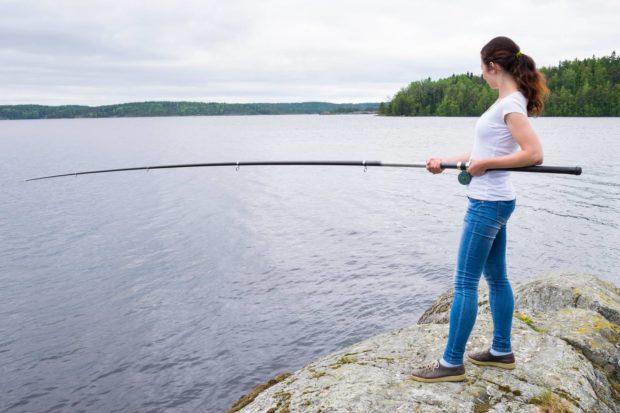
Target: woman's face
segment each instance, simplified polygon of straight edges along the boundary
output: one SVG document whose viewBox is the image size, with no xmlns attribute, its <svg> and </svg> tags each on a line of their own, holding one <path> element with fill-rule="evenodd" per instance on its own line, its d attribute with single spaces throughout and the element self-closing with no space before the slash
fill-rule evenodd
<svg viewBox="0 0 620 413">
<path fill-rule="evenodd" d="M 483 77 L 489 86 L 493 89 L 498 89 L 498 71 L 495 64 L 491 62 L 488 67 L 481 58 L 481 68 Z"/>
</svg>

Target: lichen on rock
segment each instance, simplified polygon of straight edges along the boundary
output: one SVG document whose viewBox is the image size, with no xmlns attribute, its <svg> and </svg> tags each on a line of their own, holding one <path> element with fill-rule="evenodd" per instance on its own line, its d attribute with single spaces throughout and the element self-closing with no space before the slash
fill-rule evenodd
<svg viewBox="0 0 620 413">
<path fill-rule="evenodd" d="M 549 275 L 514 285 L 516 311 L 512 331 L 512 344 L 518 366 L 513 370 L 480 367 L 466 362 L 466 381 L 458 383 L 422 383 L 411 380 L 410 371 L 423 363 L 440 358 L 447 338 L 452 291 L 442 294 L 422 316 L 417 324 L 373 337 L 321 358 L 297 371 L 291 377 L 273 384 L 252 395 L 252 400 L 240 412 L 417 412 L 523 412 L 546 411 L 569 412 L 620 412 L 620 289 L 594 276 L 564 273 Z M 491 342 L 493 325 L 488 304 L 489 293 L 486 283 L 481 282 L 479 294 L 479 310 L 476 324 L 468 342 L 467 352 L 489 348 Z"/>
</svg>

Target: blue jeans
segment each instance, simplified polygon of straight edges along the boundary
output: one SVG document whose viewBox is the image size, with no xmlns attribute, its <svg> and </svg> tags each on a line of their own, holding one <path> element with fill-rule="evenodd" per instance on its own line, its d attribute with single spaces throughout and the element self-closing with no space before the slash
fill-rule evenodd
<svg viewBox="0 0 620 413">
<path fill-rule="evenodd" d="M 452 364 L 462 364 L 466 344 L 475 323 L 478 307 L 478 283 L 483 272 L 489 288 L 489 301 L 493 323 L 493 339 L 492 348 L 497 351 L 511 352 L 510 338 L 514 305 L 513 292 L 506 273 L 506 224 L 515 207 L 515 201 L 481 201 L 470 198 L 461 237 L 454 282 L 454 296 L 450 311 L 449 337 L 443 356 L 444 360 Z"/>
</svg>

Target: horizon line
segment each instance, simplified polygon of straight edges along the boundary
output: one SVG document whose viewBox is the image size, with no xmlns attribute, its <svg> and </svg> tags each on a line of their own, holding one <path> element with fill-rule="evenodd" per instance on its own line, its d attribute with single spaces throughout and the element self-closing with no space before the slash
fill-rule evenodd
<svg viewBox="0 0 620 413">
<path fill-rule="evenodd" d="M 212 104 L 239 105 L 256 105 L 254 104 L 267 105 L 296 104 L 304 104 L 315 103 L 322 104 L 345 105 L 379 104 L 384 101 L 347 102 L 339 103 L 327 101 L 315 100 L 284 102 L 233 102 L 235 103 L 216 101 L 204 101 L 182 100 L 141 100 L 139 101 L 131 101 L 116 103 L 98 105 L 80 104 L 51 104 L 29 103 L 0 103 L 0 107 L 7 106 L 33 106 L 54 107 L 71 106 L 97 108 L 98 107 L 133 104 L 152 103 L 189 103 Z"/>
</svg>

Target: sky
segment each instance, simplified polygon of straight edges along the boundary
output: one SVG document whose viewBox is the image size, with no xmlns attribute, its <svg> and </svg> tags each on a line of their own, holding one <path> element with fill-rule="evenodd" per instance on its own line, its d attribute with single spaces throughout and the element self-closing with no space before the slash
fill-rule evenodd
<svg viewBox="0 0 620 413">
<path fill-rule="evenodd" d="M 614 50 L 620 52 L 620 1 L 556 0 L 517 1 L 389 0 L 176 0 L 0 0 L 0 104 L 74 104 L 95 105 L 160 100 L 241 103 L 323 101 L 340 103 L 385 101 L 411 82 L 429 77 L 435 79 L 466 72 L 480 73 L 479 50 L 491 38 L 501 35 L 510 37 L 541 66 L 557 65 L 561 60 L 609 55 Z"/>
</svg>

